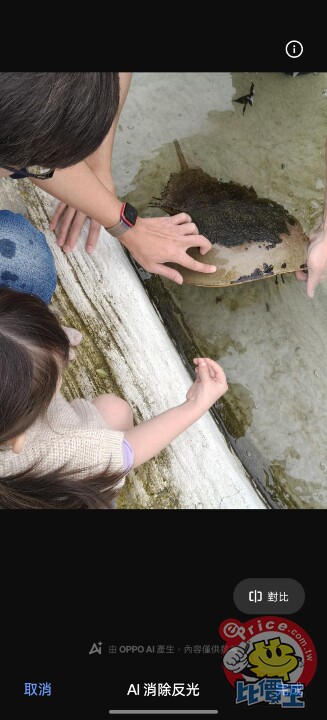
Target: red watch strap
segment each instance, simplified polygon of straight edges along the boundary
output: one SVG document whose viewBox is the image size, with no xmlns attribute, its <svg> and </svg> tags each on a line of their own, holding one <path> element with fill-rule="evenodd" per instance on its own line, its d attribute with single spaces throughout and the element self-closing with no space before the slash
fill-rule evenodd
<svg viewBox="0 0 327 720">
<path fill-rule="evenodd" d="M 130 227 L 133 227 L 133 225 L 125 216 L 125 212 L 126 202 L 124 202 L 122 208 L 120 218 L 122 221 Z"/>
</svg>

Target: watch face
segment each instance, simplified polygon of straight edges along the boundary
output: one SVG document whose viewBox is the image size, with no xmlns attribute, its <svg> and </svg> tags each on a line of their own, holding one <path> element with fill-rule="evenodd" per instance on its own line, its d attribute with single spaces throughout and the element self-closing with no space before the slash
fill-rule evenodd
<svg viewBox="0 0 327 720">
<path fill-rule="evenodd" d="M 138 215 L 137 211 L 133 206 L 128 203 L 126 203 L 122 214 L 121 219 L 131 226 L 134 226 Z"/>
</svg>

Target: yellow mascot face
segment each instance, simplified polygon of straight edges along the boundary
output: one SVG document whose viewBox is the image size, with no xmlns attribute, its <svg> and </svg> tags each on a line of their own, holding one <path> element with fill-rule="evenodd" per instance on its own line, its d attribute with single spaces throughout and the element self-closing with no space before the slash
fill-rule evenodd
<svg viewBox="0 0 327 720">
<path fill-rule="evenodd" d="M 254 642 L 254 650 L 250 653 L 248 658 L 252 671 L 259 677 L 267 677 L 282 678 L 285 682 L 290 679 L 289 675 L 298 665 L 298 659 L 295 655 L 294 649 L 290 644 L 280 642 L 280 637 L 270 639 L 267 643 L 263 641 Z"/>
</svg>

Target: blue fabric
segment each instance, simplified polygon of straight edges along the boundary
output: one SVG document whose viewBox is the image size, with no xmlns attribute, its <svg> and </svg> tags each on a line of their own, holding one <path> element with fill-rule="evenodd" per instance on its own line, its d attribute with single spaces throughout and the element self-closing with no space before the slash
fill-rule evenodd
<svg viewBox="0 0 327 720">
<path fill-rule="evenodd" d="M 44 234 L 35 228 L 22 214 L 0 209 L 0 286 L 38 296 L 46 303 L 49 303 L 56 287 L 57 281 L 54 259 Z"/>
</svg>

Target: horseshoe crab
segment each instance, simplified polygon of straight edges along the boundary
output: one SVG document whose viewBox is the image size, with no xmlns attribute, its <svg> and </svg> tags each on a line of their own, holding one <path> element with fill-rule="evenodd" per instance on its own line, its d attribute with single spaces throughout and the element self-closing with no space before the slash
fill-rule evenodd
<svg viewBox="0 0 327 720">
<path fill-rule="evenodd" d="M 306 268 L 307 249 L 309 241 L 298 221 L 281 205 L 267 198 L 259 198 L 253 187 L 248 187 L 232 182 L 223 182 L 209 175 L 199 168 L 192 169 L 188 166 L 180 147 L 179 143 L 176 139 L 174 143 L 181 167 L 181 172 L 171 174 L 167 185 L 154 205 L 161 208 L 171 215 L 181 212 L 188 212 L 196 224 L 200 233 L 211 241 L 213 248 L 203 257 L 196 248 L 189 248 L 188 253 L 194 258 L 208 264 L 216 264 L 217 272 L 210 274 L 199 273 L 177 266 L 185 282 L 196 285 L 217 287 L 241 283 L 290 272 Z"/>
</svg>

